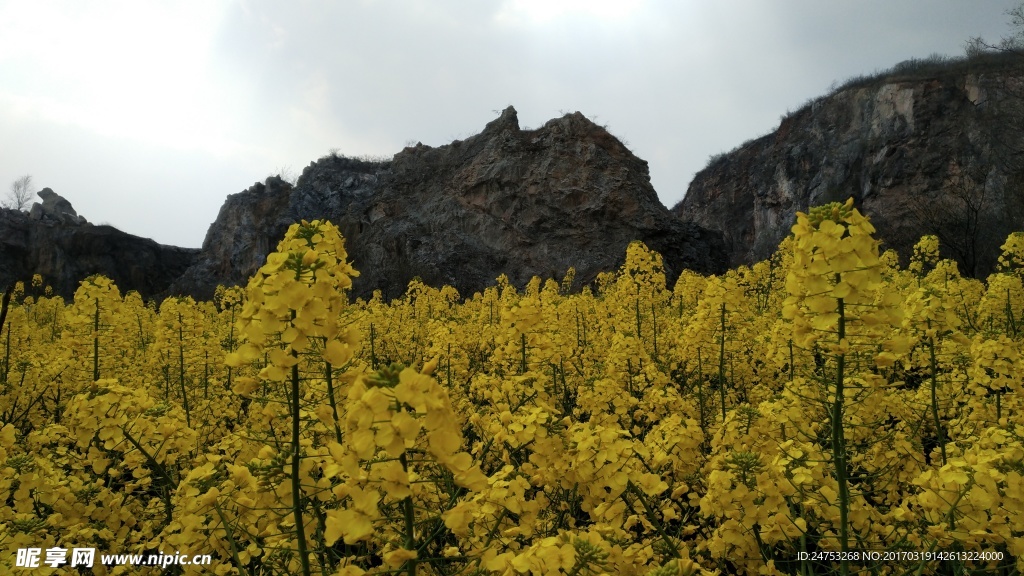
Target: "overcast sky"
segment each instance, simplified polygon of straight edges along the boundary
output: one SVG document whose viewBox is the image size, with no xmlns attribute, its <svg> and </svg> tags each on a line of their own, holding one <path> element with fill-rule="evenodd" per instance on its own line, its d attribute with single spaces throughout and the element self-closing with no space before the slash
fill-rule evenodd
<svg viewBox="0 0 1024 576">
<path fill-rule="evenodd" d="M 165 1 L 0 1 L 0 197 L 19 176 L 31 174 L 35 190 L 50 186 L 93 223 L 103 223 L 168 244 L 198 248 L 226 196 L 283 169 L 297 176 L 306 165 L 334 149 L 349 155 L 388 156 L 417 141 L 436 146 L 477 133 L 507 105 L 515 105 L 524 129 L 577 110 L 606 127 L 649 164 L 653 184 L 667 207 L 681 199 L 693 175 L 714 155 L 776 128 L 782 115 L 851 76 L 885 69 L 903 60 L 932 54 L 959 55 L 971 35 L 994 40 L 1011 32 L 1005 11 L 1017 3 L 1009 0 L 523 0 Z"/>
</svg>

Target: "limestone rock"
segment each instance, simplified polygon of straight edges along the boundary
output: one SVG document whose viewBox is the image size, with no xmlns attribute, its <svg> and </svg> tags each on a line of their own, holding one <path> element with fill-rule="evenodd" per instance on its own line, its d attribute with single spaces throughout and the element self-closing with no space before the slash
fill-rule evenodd
<svg viewBox="0 0 1024 576">
<path fill-rule="evenodd" d="M 631 240 L 641 240 L 662 254 L 671 280 L 685 267 L 708 273 L 724 270 L 725 258 L 721 235 L 674 218 L 658 199 L 650 183 L 647 163 L 633 155 L 618 139 L 577 112 L 550 121 L 536 130 L 521 130 L 515 109 L 510 107 L 475 136 L 435 148 L 421 144 L 403 149 L 389 161 L 371 162 L 328 155 L 304 169 L 295 188 L 275 178 L 229 197 L 206 237 L 200 258 L 170 290 L 209 298 L 217 284 L 243 284 L 276 245 L 289 224 L 300 219 L 328 218 L 341 228 L 351 260 L 360 273 L 353 286 L 353 295 L 366 298 L 377 288 L 388 298 L 399 297 L 415 276 L 432 285 L 450 284 L 467 296 L 491 284 L 504 272 L 515 285 L 522 286 L 533 276 L 561 278 L 570 266 L 577 268 L 577 287 L 594 280 L 599 272 L 617 269 Z"/>
<path fill-rule="evenodd" d="M 17 210 L 0 209 L 0 291 L 13 281 L 29 281 L 33 274 L 40 274 L 56 293 L 66 298 L 72 297 L 80 281 L 93 274 L 102 274 L 114 280 L 123 294 L 134 289 L 147 299 L 166 291 L 171 282 L 178 277 L 195 261 L 199 251 L 160 245 L 151 240 L 130 235 L 109 226 L 83 226 L 68 222 L 59 222 L 48 216 L 41 221 Z"/>
<path fill-rule="evenodd" d="M 44 201 L 41 203 L 33 203 L 29 213 L 31 218 L 36 220 L 51 219 L 66 224 L 86 224 L 87 222 L 85 218 L 77 214 L 70 202 L 47 187 L 36 193 Z"/>
<path fill-rule="evenodd" d="M 957 259 L 963 273 L 982 277 L 993 270 L 1000 246 L 1009 232 L 1024 229 L 1024 137 L 1018 128 L 1024 118 L 1024 67 L 1019 59 L 1007 62 L 980 61 L 977 70 L 968 62 L 917 77 L 886 75 L 816 100 L 783 119 L 777 130 L 716 159 L 695 176 L 684 199 L 671 210 L 677 215 L 724 234 L 732 266 L 752 263 L 768 257 L 790 230 L 796 213 L 811 206 L 853 197 L 859 208 L 871 217 L 885 248 L 895 248 L 905 260 L 922 234 L 938 234 L 946 256 Z"/>
</svg>

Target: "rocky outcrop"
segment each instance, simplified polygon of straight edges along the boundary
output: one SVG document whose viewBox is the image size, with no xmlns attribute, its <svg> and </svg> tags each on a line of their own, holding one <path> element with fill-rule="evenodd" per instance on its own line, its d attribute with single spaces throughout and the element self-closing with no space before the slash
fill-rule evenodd
<svg viewBox="0 0 1024 576">
<path fill-rule="evenodd" d="M 658 199 L 650 183 L 647 163 L 633 155 L 618 139 L 577 112 L 551 121 L 536 130 L 520 130 L 515 109 L 509 107 L 478 135 L 436 148 L 419 144 L 397 153 L 391 161 L 373 162 L 329 156 L 307 166 L 294 188 L 276 177 L 229 198 L 208 233 L 198 260 L 170 290 L 209 298 L 217 284 L 242 284 L 261 264 L 293 221 L 326 217 L 341 228 L 351 260 L 361 274 L 352 287 L 354 296 L 366 297 L 379 288 L 387 298 L 399 297 L 415 276 L 433 285 L 450 284 L 466 296 L 491 284 L 503 272 L 520 287 L 533 276 L 561 278 L 570 266 L 576 267 L 578 285 L 592 281 L 600 271 L 614 270 L 622 261 L 628 242 L 639 239 L 662 254 L 671 279 L 685 267 L 709 273 L 724 270 L 725 258 L 721 236 L 673 217 Z"/>
<path fill-rule="evenodd" d="M 683 200 L 672 209 L 675 214 L 724 234 L 733 267 L 767 258 L 788 233 L 798 209 L 853 197 L 860 208 L 870 216 L 886 248 L 895 248 L 906 259 L 915 241 L 923 234 L 938 234 L 946 255 L 958 260 L 964 273 L 982 276 L 992 271 L 1002 242 L 1010 231 L 1024 229 L 1024 133 L 1018 130 L 1024 115 L 1024 68 L 1018 60 L 992 57 L 929 67 L 913 73 L 889 74 L 862 80 L 827 97 L 820 98 L 783 119 L 777 130 L 716 159 L 694 177 Z"/>
<path fill-rule="evenodd" d="M 87 223 L 87 220 L 82 216 L 78 215 L 68 200 L 57 194 L 49 188 L 44 188 L 36 194 L 44 201 L 41 203 L 33 203 L 29 213 L 30 217 L 35 220 L 48 220 L 61 223 L 74 225 Z"/>
<path fill-rule="evenodd" d="M 40 274 L 56 293 L 67 298 L 72 297 L 81 280 L 93 274 L 102 274 L 114 280 L 123 293 L 134 290 L 147 299 L 165 291 L 197 258 L 199 250 L 163 246 L 151 240 L 130 235 L 109 226 L 82 225 L 49 218 L 37 220 L 20 211 L 0 208 L 0 291 L 14 281 L 29 281 L 34 274 Z"/>
</svg>

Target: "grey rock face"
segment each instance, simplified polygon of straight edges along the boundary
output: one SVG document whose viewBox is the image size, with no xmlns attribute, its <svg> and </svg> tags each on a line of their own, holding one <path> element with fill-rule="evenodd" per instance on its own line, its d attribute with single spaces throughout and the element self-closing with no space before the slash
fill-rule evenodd
<svg viewBox="0 0 1024 576">
<path fill-rule="evenodd" d="M 114 280 L 123 293 L 134 290 L 146 298 L 154 297 L 161 293 L 193 263 L 198 255 L 198 250 L 163 246 L 149 239 L 141 238 L 121 232 L 109 226 L 82 226 L 68 222 L 59 222 L 50 218 L 39 220 L 16 210 L 0 209 L 0 291 L 13 281 L 29 281 L 33 274 L 40 274 L 56 293 L 66 298 L 72 297 L 80 281 L 93 274 L 102 274 Z"/>
<path fill-rule="evenodd" d="M 361 275 L 353 285 L 353 295 L 366 298 L 379 288 L 387 299 L 400 296 L 414 276 L 432 285 L 450 284 L 467 296 L 491 284 L 503 272 L 520 287 L 533 276 L 561 278 L 570 266 L 575 267 L 578 286 L 594 280 L 599 272 L 613 270 L 622 262 L 628 242 L 640 239 L 662 254 L 671 279 L 684 268 L 708 272 L 724 270 L 725 258 L 721 236 L 673 217 L 658 199 L 650 183 L 647 166 L 612 135 L 577 112 L 550 121 L 537 130 L 521 131 L 515 110 L 510 106 L 478 135 L 435 148 L 420 144 L 406 148 L 384 163 L 327 156 L 305 168 L 295 188 L 275 177 L 229 197 L 208 233 L 198 261 L 170 290 L 209 298 L 217 284 L 242 284 L 263 262 L 292 221 L 328 218 L 341 228 L 351 260 Z"/>
<path fill-rule="evenodd" d="M 31 218 L 35 220 L 39 220 L 50 219 L 60 223 L 77 225 L 87 223 L 85 218 L 77 214 L 69 201 L 54 192 L 49 188 L 44 188 L 36 194 L 44 201 L 41 203 L 33 203 L 29 213 Z"/>
<path fill-rule="evenodd" d="M 964 273 L 983 277 L 993 269 L 1001 245 L 1009 232 L 1024 229 L 1024 134 L 1018 129 L 1024 116 L 1024 67 L 1012 62 L 1000 69 L 988 68 L 976 74 L 958 67 L 922 78 L 883 77 L 865 86 L 847 89 L 818 100 L 784 119 L 775 132 L 759 138 L 716 160 L 695 176 L 684 199 L 671 210 L 676 214 L 724 234 L 732 265 L 753 263 L 770 255 L 795 222 L 795 213 L 812 206 L 853 197 L 858 207 L 872 219 L 885 248 L 894 248 L 906 259 L 921 234 L 938 234 L 946 256 L 958 260 Z"/>
</svg>

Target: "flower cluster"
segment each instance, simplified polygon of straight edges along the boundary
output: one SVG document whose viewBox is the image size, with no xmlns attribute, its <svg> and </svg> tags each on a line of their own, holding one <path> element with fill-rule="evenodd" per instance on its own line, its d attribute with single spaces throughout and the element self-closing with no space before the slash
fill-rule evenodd
<svg viewBox="0 0 1024 576">
<path fill-rule="evenodd" d="M 0 541 L 8 548 L 93 546 L 105 553 L 213 554 L 214 565 L 180 567 L 183 574 L 637 575 L 1000 572 L 1024 570 L 1024 354 L 1021 234 L 1006 240 L 999 272 L 982 281 L 962 277 L 934 237 L 923 237 L 905 270 L 894 253 L 881 253 L 870 222 L 848 201 L 799 213 L 792 233 L 769 260 L 711 277 L 684 271 L 670 287 L 660 256 L 638 242 L 627 247 L 624 266 L 576 292 L 574 273 L 517 287 L 505 278 L 471 296 L 413 281 L 401 299 L 350 300 L 353 270 L 338 229 L 324 220 L 295 223 L 245 288 L 219 288 L 212 303 L 177 297 L 152 304 L 99 276 L 85 280 L 71 303 L 50 296 L 41 278 L 18 288 L 0 332 Z M 978 560 L 938 561 L 898 552 L 985 552 Z M 848 553 L 884 550 L 898 554 L 877 563 Z M 0 557 L 0 568 L 15 572 L 15 556 Z M 96 574 L 128 573 L 129 568 L 96 567 Z M 133 567 L 131 573 L 160 574 L 160 568 Z"/>
</svg>

